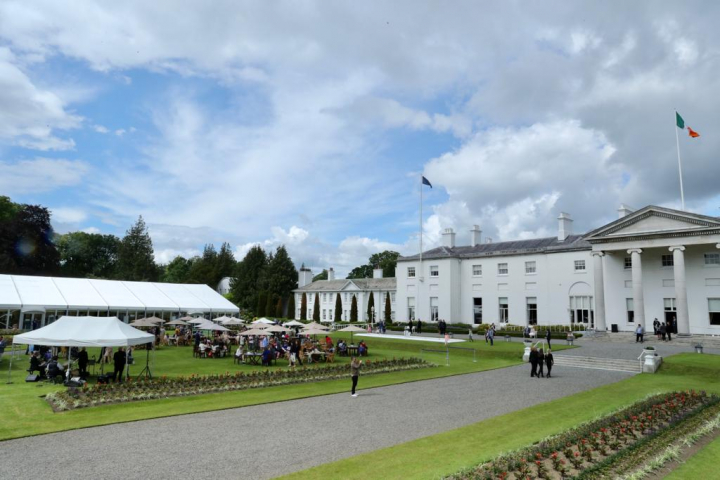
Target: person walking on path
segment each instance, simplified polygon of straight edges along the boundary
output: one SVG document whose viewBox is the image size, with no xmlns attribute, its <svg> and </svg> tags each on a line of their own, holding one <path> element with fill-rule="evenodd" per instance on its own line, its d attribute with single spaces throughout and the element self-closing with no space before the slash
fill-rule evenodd
<svg viewBox="0 0 720 480">
<path fill-rule="evenodd" d="M 473 332 L 472 327 L 469 328 L 468 337 L 468 341 L 470 342 L 474 342 L 473 336 Z"/>
<path fill-rule="evenodd" d="M 672 324 L 672 319 L 666 329 L 667 337 L 668 341 L 671 341 L 672 339 L 672 333 L 673 329 Z"/>
<path fill-rule="evenodd" d="M 362 363 L 358 358 L 353 356 L 350 363 L 352 384 L 351 397 L 357 397 L 356 389 L 358 381 L 359 373 Z"/>
<path fill-rule="evenodd" d="M 660 323 L 656 317 L 653 322 L 654 335 L 658 335 L 659 333 L 659 329 Z"/>
<path fill-rule="evenodd" d="M 422 327 L 422 322 L 419 318 L 417 321 L 416 330 L 417 335 L 422 333 L 421 329 Z"/>
<path fill-rule="evenodd" d="M 413 333 L 413 329 L 414 325 L 412 319 L 410 319 L 409 322 L 409 333 L 411 334 Z"/>
<path fill-rule="evenodd" d="M 551 345 L 551 332 L 549 326 L 546 331 L 545 338 L 549 349 Z"/>
<path fill-rule="evenodd" d="M 666 334 L 667 328 L 665 323 L 663 322 L 660 327 L 660 336 L 662 337 L 662 341 L 666 341 Z"/>
<path fill-rule="evenodd" d="M 495 330 L 494 326 L 491 326 L 487 333 L 487 339 L 489 339 L 491 347 L 492 346 L 494 345 L 494 340 Z"/>
<path fill-rule="evenodd" d="M 554 361 L 552 353 L 550 349 L 548 349 L 547 353 L 545 356 L 545 362 L 547 369 L 547 378 L 551 378 L 551 371 L 554 364 Z"/>
<path fill-rule="evenodd" d="M 644 337 L 643 339 L 644 334 L 644 330 L 642 325 L 638 325 L 637 329 L 636 330 L 636 343 L 644 343 Z"/>
<path fill-rule="evenodd" d="M 537 375 L 539 379 L 540 377 L 544 378 L 545 377 L 544 372 L 544 367 L 545 357 L 543 349 L 541 347 L 538 352 L 538 371 Z"/>
<path fill-rule="evenodd" d="M 536 347 L 532 347 L 529 356 L 529 362 L 531 365 L 531 377 L 535 377 L 537 376 L 537 372 L 538 354 Z"/>
</svg>

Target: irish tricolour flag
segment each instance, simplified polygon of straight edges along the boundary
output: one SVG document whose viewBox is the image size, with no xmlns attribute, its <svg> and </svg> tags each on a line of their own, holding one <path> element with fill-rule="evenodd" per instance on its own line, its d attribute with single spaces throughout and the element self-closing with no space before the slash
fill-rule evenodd
<svg viewBox="0 0 720 480">
<path fill-rule="evenodd" d="M 689 136 L 693 138 L 699 137 L 701 135 L 698 133 L 688 126 L 688 127 L 685 126 L 685 122 L 683 118 L 681 117 L 679 113 L 676 112 L 676 124 L 678 128 L 683 129 L 687 128 Z"/>
</svg>

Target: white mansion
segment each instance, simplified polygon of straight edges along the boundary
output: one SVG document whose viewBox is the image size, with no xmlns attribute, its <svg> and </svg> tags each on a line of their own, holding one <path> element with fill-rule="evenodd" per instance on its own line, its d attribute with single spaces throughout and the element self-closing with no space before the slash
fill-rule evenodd
<svg viewBox="0 0 720 480">
<path fill-rule="evenodd" d="M 358 321 L 373 321 L 368 315 L 368 303 L 372 294 L 374 306 L 374 321 L 381 321 L 384 317 L 386 297 L 390 296 L 392 313 L 391 318 L 395 320 L 396 278 L 383 278 L 383 269 L 374 269 L 373 278 L 353 279 L 340 279 L 336 280 L 333 268 L 328 269 L 328 279 L 312 282 L 312 273 L 308 268 L 304 267 L 299 270 L 298 289 L 294 290 L 295 300 L 295 319 L 301 319 L 302 294 L 306 294 L 307 304 L 306 319 L 312 319 L 315 297 L 318 296 L 320 312 L 319 317 L 321 321 L 349 321 L 353 295 L 357 299 Z M 340 295 L 342 306 L 342 318 L 334 318 L 337 295 Z"/>
<path fill-rule="evenodd" d="M 633 331 L 639 323 L 651 332 L 654 319 L 661 321 L 675 319 L 679 334 L 720 334 L 720 218 L 652 206 L 633 211 L 621 205 L 618 219 L 584 235 L 572 235 L 572 219 L 566 213 L 560 213 L 557 237 L 494 243 L 481 243 L 479 227 L 473 227 L 471 246 L 456 246 L 453 229 L 445 229 L 442 246 L 414 256 L 398 258 L 396 308 L 398 320 L 419 319 L 424 321 L 442 319 L 454 323 L 499 323 L 548 325 L 579 323 L 601 330 L 609 329 L 615 324 L 620 331 Z"/>
</svg>

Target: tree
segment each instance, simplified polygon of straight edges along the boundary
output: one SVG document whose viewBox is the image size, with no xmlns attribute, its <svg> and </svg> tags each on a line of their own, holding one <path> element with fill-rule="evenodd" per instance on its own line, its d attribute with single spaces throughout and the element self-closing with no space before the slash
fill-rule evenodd
<svg viewBox="0 0 720 480">
<path fill-rule="evenodd" d="M 230 244 L 226 242 L 224 242 L 221 247 L 216 259 L 216 272 L 215 274 L 217 279 L 216 286 L 223 278 L 232 276 L 235 270 L 237 264 Z"/>
<path fill-rule="evenodd" d="M 240 307 L 247 310 L 254 310 L 257 314 L 258 299 L 259 293 L 265 288 L 264 273 L 267 263 L 267 256 L 264 250 L 259 246 L 254 246 L 248 252 L 242 261 L 237 264 L 234 277 L 231 281 L 231 291 L 234 302 Z"/>
<path fill-rule="evenodd" d="M 327 269 L 323 269 L 322 272 L 317 275 L 315 275 L 312 279 L 313 282 L 321 280 L 328 280 L 328 271 Z"/>
<path fill-rule="evenodd" d="M 352 297 L 350 313 L 350 321 L 353 322 L 357 322 L 358 320 L 358 311 L 357 300 L 355 295 L 352 296 Z"/>
<path fill-rule="evenodd" d="M 275 309 L 275 316 L 278 318 L 284 318 L 283 306 L 283 302 L 281 297 L 279 297 L 276 304 Z"/>
<path fill-rule="evenodd" d="M 336 322 L 342 320 L 342 303 L 340 293 L 337 293 L 336 296 L 334 319 Z"/>
<path fill-rule="evenodd" d="M 261 291 L 258 295 L 257 300 L 257 304 L 255 312 L 257 317 L 264 317 L 267 315 L 266 310 L 268 297 L 267 292 Z"/>
<path fill-rule="evenodd" d="M 137 281 L 152 281 L 156 279 L 158 270 L 154 260 L 153 244 L 142 216 L 140 216 L 135 224 L 126 232 L 126 236 L 122 239 L 118 253 L 117 272 L 117 277 L 122 280 Z"/>
<path fill-rule="evenodd" d="M 266 271 L 267 289 L 271 292 L 281 297 L 286 297 L 291 291 L 297 287 L 298 273 L 284 246 L 280 246 L 270 258 L 268 262 Z"/>
<path fill-rule="evenodd" d="M 71 232 L 66 234 L 56 236 L 56 243 L 60 259 L 60 271 L 62 275 L 71 277 L 100 278 L 112 278 L 115 273 L 120 245 L 120 239 L 113 235 L 91 234 L 83 232 Z"/>
<path fill-rule="evenodd" d="M 54 243 L 54 233 L 50 223 L 50 213 L 47 208 L 37 205 L 22 205 L 13 203 L 8 197 L 0 197 L 0 263 L 0 272 L 35 275 L 52 275 L 57 273 L 59 268 L 59 254 Z"/>
<path fill-rule="evenodd" d="M 319 294 L 315 292 L 314 297 L 313 316 L 313 320 L 315 321 L 319 321 L 320 319 L 320 311 Z"/>
<path fill-rule="evenodd" d="M 368 265 L 362 265 L 351 270 L 346 279 L 372 278 L 373 273 L 372 270 L 372 266 Z"/>
<path fill-rule="evenodd" d="M 268 292 L 267 296 L 267 300 L 265 310 L 265 315 L 268 316 L 273 316 L 275 315 L 276 307 L 275 309 L 276 303 L 276 295 L 269 292 Z"/>
<path fill-rule="evenodd" d="M 301 301 L 301 305 L 300 320 L 307 320 L 307 297 L 305 292 L 302 293 Z"/>
<path fill-rule="evenodd" d="M 367 309 L 367 317 L 370 322 L 374 322 L 374 297 L 373 292 L 370 292 Z"/>
<path fill-rule="evenodd" d="M 384 310 L 384 320 L 386 324 L 390 324 L 392 321 L 392 315 L 391 302 L 390 293 L 386 293 L 385 305 Z"/>
<path fill-rule="evenodd" d="M 296 319 L 295 293 L 291 293 L 288 299 L 287 312 L 287 318 Z"/>
<path fill-rule="evenodd" d="M 187 283 L 188 274 L 192 265 L 192 260 L 188 260 L 181 256 L 176 256 L 169 264 L 165 265 L 161 277 L 161 282 L 170 283 Z"/>
</svg>

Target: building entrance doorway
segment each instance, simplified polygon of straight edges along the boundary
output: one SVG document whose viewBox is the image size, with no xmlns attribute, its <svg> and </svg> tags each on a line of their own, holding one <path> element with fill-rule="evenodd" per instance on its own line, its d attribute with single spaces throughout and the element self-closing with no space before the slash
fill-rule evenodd
<svg viewBox="0 0 720 480">
<path fill-rule="evenodd" d="M 675 302 L 675 298 L 664 298 L 664 321 L 666 325 L 671 329 L 671 333 L 677 333 L 677 311 Z"/>
<path fill-rule="evenodd" d="M 44 326 L 44 320 L 45 314 L 43 313 L 23 312 L 21 315 L 19 328 L 26 330 L 33 330 L 33 322 L 36 328 L 40 328 Z"/>
<path fill-rule="evenodd" d="M 482 324 L 482 298 L 473 298 L 473 306 L 474 324 L 479 325 L 477 324 Z"/>
<path fill-rule="evenodd" d="M 593 296 L 570 296 L 570 319 L 572 324 L 581 324 L 588 328 L 592 329 L 595 328 L 594 321 L 594 313 Z"/>
</svg>

